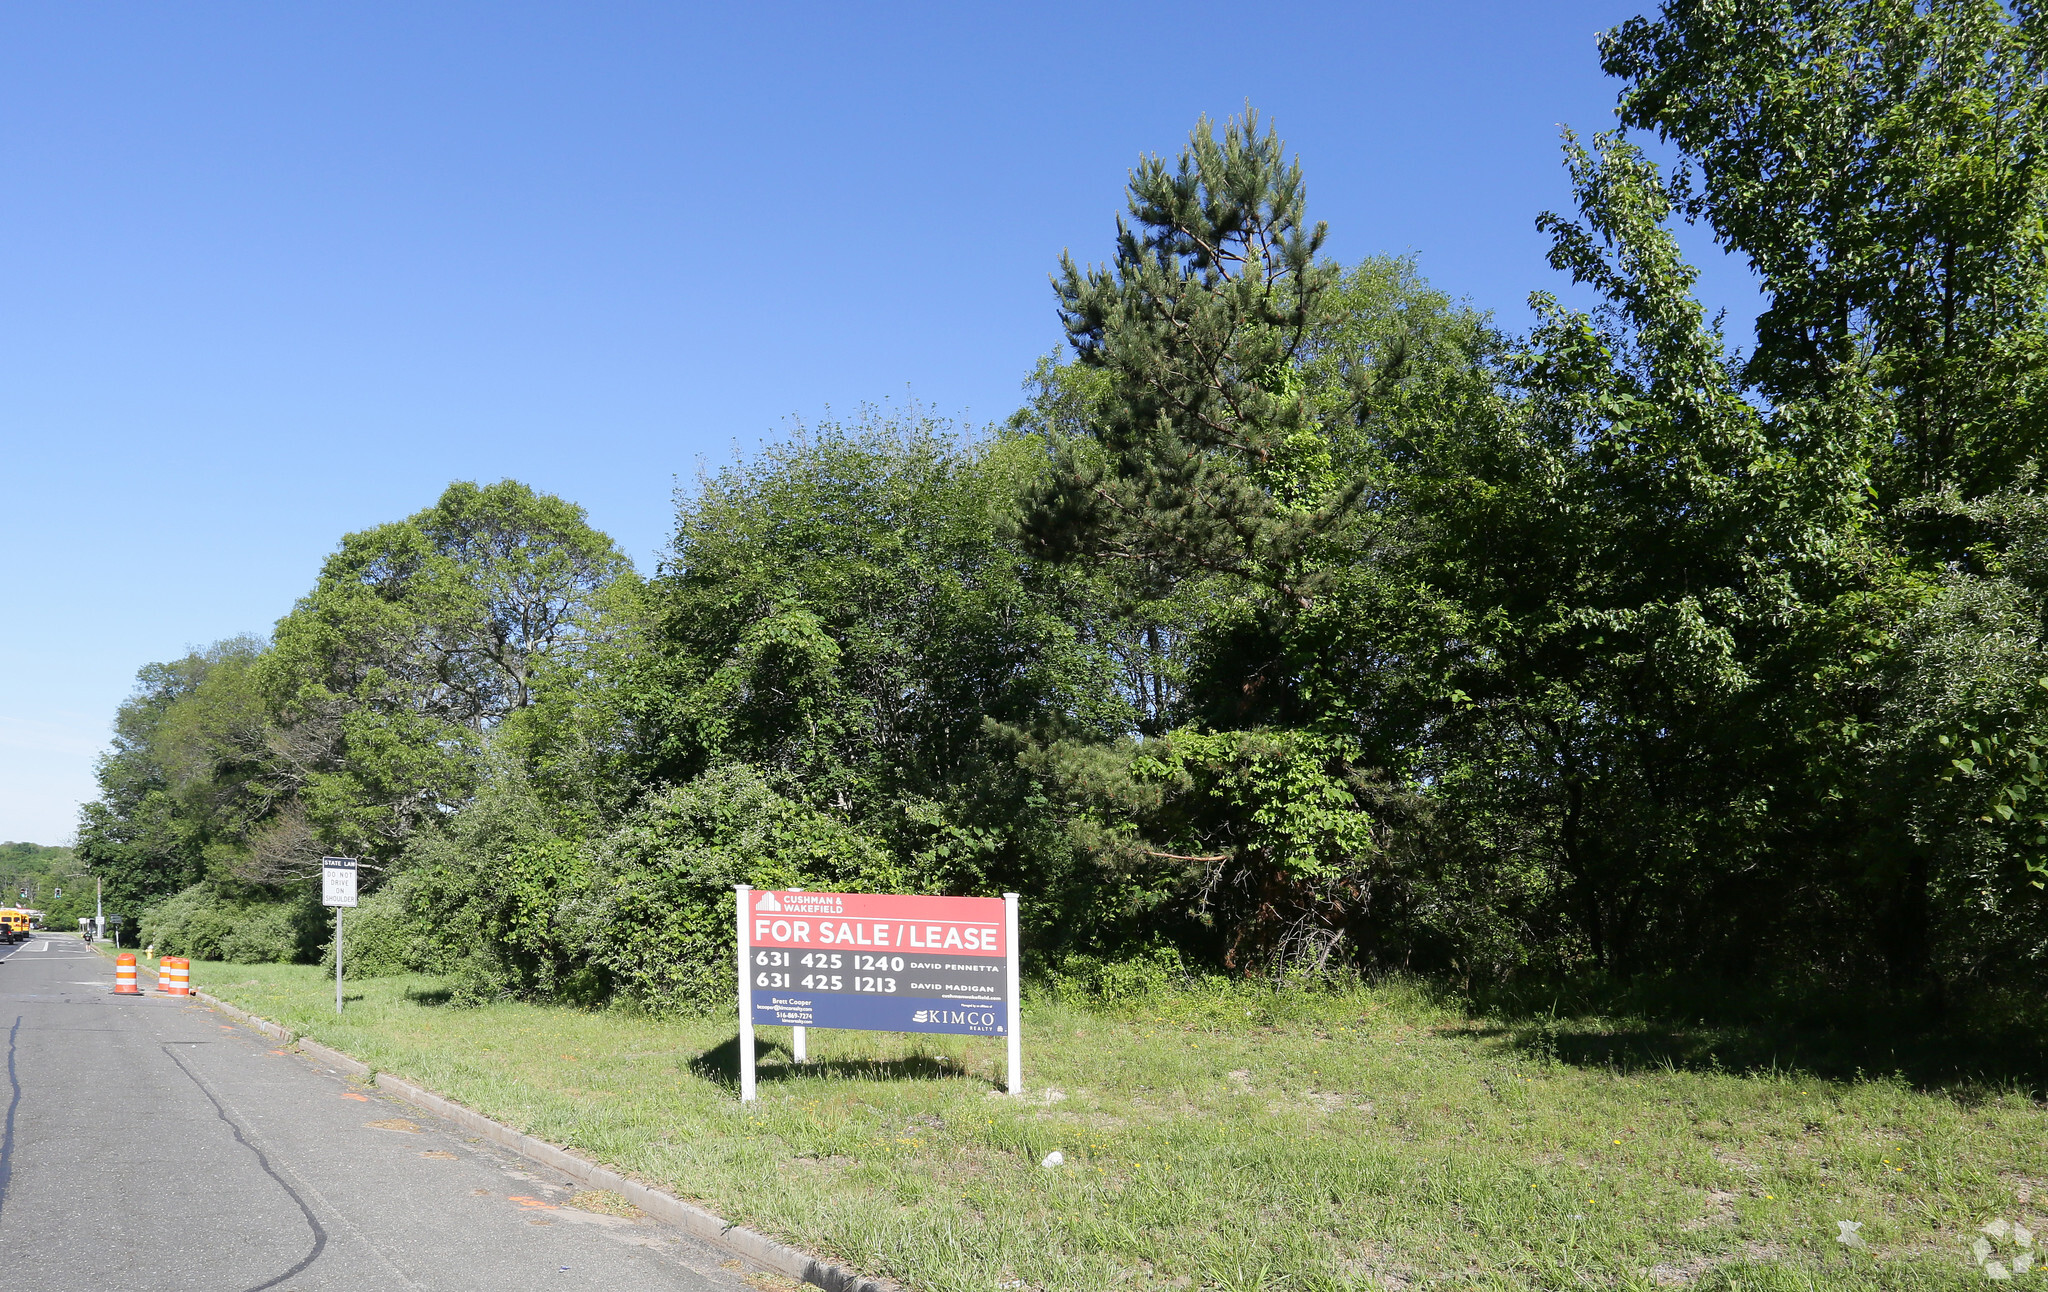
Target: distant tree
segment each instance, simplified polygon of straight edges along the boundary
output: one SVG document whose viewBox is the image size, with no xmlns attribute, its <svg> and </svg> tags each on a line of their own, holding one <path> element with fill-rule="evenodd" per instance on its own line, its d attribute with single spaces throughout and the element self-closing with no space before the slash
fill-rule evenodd
<svg viewBox="0 0 2048 1292">
<path fill-rule="evenodd" d="M 336 850 L 388 862 L 417 828 L 456 809 L 475 788 L 486 738 L 509 717 L 534 703 L 537 675 L 587 642 L 615 588 L 636 581 L 630 563 L 603 534 L 589 526 L 581 508 L 511 480 L 492 485 L 453 484 L 432 507 L 406 520 L 349 535 L 323 567 L 317 587 L 279 625 L 262 673 L 279 733 L 269 779 L 280 801 L 265 829 L 251 836 L 251 875 L 268 879 L 305 871 L 323 851 Z"/>
<path fill-rule="evenodd" d="M 44 911 L 50 927 L 69 927 L 82 900 L 86 911 L 91 909 L 92 882 L 71 847 L 39 845 L 25 842 L 0 842 L 0 905 L 23 905 Z"/>
<path fill-rule="evenodd" d="M 99 797 L 82 808 L 76 853 L 87 871 L 102 882 L 112 909 L 128 913 L 205 877 L 210 856 L 217 862 L 237 848 L 241 830 L 264 810 L 264 795 L 259 787 L 252 796 L 245 790 L 267 755 L 267 715 L 251 673 L 265 646 L 257 639 L 238 636 L 170 663 L 146 665 L 138 674 L 136 689 L 116 713 L 114 742 L 98 764 Z"/>
</svg>

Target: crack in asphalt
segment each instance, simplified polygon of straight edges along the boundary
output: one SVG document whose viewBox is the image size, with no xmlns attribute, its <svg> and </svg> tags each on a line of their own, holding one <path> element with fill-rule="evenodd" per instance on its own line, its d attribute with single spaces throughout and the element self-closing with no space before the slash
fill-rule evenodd
<svg viewBox="0 0 2048 1292">
<path fill-rule="evenodd" d="M 245 1292 L 260 1292 L 277 1286 L 308 1268 L 320 1257 L 328 1244 L 328 1235 L 306 1200 L 272 1165 L 267 1155 L 251 1139 L 217 1096 L 168 1044 L 162 1044 L 163 1051 L 194 1084 L 214 1107 L 220 1120 L 229 1127 L 236 1141 L 252 1153 L 263 1170 L 299 1208 L 313 1236 L 313 1246 L 307 1255 L 296 1264 L 267 1281 L 252 1286 Z"/>
<path fill-rule="evenodd" d="M 11 1091 L 4 1124 L 4 1130 L 0 1130 L 0 1209 L 4 1209 L 6 1194 L 11 1179 L 12 1157 L 16 1116 L 21 1098 L 21 1088 L 16 1065 L 17 1040 L 24 1016 L 18 1015 L 8 1032 L 7 1073 Z"/>
</svg>

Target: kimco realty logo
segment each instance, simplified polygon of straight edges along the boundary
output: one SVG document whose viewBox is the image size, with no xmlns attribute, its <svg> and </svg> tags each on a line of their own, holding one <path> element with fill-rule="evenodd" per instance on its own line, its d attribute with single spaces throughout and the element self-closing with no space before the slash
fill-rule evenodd
<svg viewBox="0 0 2048 1292">
<path fill-rule="evenodd" d="M 991 1012 L 944 1010 L 917 1010 L 912 1016 L 913 1023 L 949 1024 L 971 1026 L 994 1026 L 996 1016 Z"/>
</svg>

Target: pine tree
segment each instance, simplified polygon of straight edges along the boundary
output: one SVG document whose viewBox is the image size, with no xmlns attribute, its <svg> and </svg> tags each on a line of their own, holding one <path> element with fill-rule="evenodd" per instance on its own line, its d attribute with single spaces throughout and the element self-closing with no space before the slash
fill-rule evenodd
<svg viewBox="0 0 2048 1292">
<path fill-rule="evenodd" d="M 1261 136 L 1257 114 L 1248 110 L 1243 122 L 1229 122 L 1220 141 L 1205 117 L 1174 165 L 1147 156 L 1129 176 L 1129 219 L 1119 217 L 1115 256 L 1108 266 L 1083 269 L 1067 254 L 1054 281 L 1066 330 L 1081 364 L 1107 375 L 1095 417 L 1085 431 L 1056 445 L 1057 467 L 1026 508 L 1025 539 L 1042 557 L 1125 559 L 1180 573 L 1237 576 L 1306 608 L 1314 595 L 1313 546 L 1353 508 L 1360 486 L 1340 480 L 1321 421 L 1332 411 L 1301 370 L 1333 302 L 1340 269 L 1317 259 L 1327 229 L 1305 222 L 1302 174 L 1271 127 Z"/>
</svg>

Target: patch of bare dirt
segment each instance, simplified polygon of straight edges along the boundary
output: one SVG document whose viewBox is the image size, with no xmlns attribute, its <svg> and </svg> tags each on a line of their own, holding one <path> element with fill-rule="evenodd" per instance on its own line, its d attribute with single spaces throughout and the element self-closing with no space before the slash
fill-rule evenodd
<svg viewBox="0 0 2048 1292">
<path fill-rule="evenodd" d="M 370 1128 L 402 1133 L 415 1134 L 420 1133 L 421 1129 L 417 1124 L 403 1118 L 391 1118 L 370 1121 L 363 1124 Z"/>
</svg>

